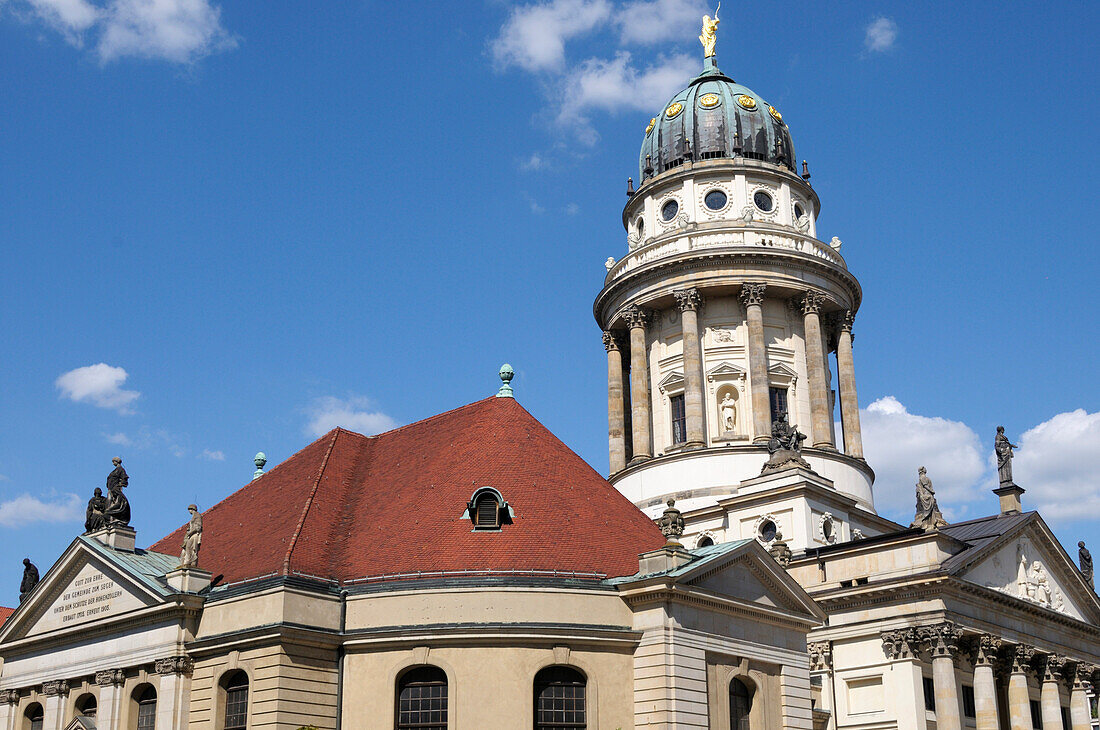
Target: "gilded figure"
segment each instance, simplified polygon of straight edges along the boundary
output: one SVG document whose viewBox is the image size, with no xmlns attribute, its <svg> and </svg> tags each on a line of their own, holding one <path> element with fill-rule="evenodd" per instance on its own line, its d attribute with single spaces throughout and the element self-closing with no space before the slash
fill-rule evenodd
<svg viewBox="0 0 1100 730">
<path fill-rule="evenodd" d="M 717 27 L 719 23 L 718 13 L 720 9 L 720 3 L 719 3 L 712 20 L 709 15 L 704 15 L 702 21 L 702 29 L 699 39 L 704 48 L 704 57 L 709 58 L 715 56 L 715 48 L 717 31 Z"/>
</svg>

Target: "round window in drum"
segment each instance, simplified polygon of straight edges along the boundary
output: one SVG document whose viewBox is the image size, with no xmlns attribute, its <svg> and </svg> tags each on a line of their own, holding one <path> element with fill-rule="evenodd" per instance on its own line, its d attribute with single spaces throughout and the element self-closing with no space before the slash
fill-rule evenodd
<svg viewBox="0 0 1100 730">
<path fill-rule="evenodd" d="M 704 198 L 704 202 L 707 208 L 713 211 L 717 211 L 722 209 L 727 205 L 728 199 L 724 192 L 716 189 L 708 192 Z"/>
<path fill-rule="evenodd" d="M 678 212 L 678 202 L 674 200 L 668 200 L 663 206 L 661 210 L 661 216 L 663 221 L 668 222 L 674 219 Z"/>
<path fill-rule="evenodd" d="M 753 199 L 755 206 L 764 212 L 771 212 L 774 206 L 774 202 L 771 196 L 766 192 L 762 190 L 755 192 Z"/>
</svg>

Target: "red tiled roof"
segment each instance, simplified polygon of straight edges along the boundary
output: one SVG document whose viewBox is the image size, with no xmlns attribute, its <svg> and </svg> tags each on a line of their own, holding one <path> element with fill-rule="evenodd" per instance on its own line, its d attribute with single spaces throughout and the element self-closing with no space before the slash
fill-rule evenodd
<svg viewBox="0 0 1100 730">
<path fill-rule="evenodd" d="M 271 574 L 302 574 L 339 580 L 422 571 L 571 571 L 619 576 L 636 573 L 638 553 L 661 546 L 665 541 L 655 524 L 513 399 L 492 397 L 371 438 L 338 427 L 202 514 L 205 526 L 199 565 L 230 582 Z M 494 486 L 514 510 L 514 521 L 499 532 L 475 531 L 462 515 L 475 488 Z M 182 541 L 182 527 L 150 547 L 153 551 L 176 554 Z"/>
<path fill-rule="evenodd" d="M 0 626 L 2 626 L 11 615 L 15 612 L 15 608 L 8 607 L 4 607 L 0 606 Z"/>
</svg>

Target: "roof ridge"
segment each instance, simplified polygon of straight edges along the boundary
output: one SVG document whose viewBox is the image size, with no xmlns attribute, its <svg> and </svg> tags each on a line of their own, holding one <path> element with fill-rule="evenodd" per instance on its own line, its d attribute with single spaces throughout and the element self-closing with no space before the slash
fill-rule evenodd
<svg viewBox="0 0 1100 730">
<path fill-rule="evenodd" d="M 440 413 L 429 416 L 375 435 L 367 438 L 378 438 L 399 432 L 457 412 L 483 403 L 489 401 L 496 399 L 496 395 L 492 395 L 479 400 L 464 404 Z"/>
<path fill-rule="evenodd" d="M 292 554 L 302 530 L 305 520 L 318 489 L 339 434 L 344 430 L 338 427 L 331 432 L 333 435 L 319 469 L 313 485 L 307 498 L 300 517 L 290 541 L 283 563 L 282 575 L 289 575 L 289 567 Z"/>
</svg>

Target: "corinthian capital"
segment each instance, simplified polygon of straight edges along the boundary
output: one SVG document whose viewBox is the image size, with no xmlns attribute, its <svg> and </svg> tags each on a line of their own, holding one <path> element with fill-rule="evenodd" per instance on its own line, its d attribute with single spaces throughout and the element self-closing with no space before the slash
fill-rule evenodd
<svg viewBox="0 0 1100 730">
<path fill-rule="evenodd" d="M 649 310 L 634 304 L 624 312 L 623 316 L 630 328 L 645 328 L 652 318 L 652 314 Z"/>
<path fill-rule="evenodd" d="M 1034 648 L 1023 644 L 1014 646 L 1010 657 L 1011 663 L 1011 671 L 1014 673 L 1028 673 L 1031 669 L 1031 663 L 1035 656 L 1036 652 Z"/>
<path fill-rule="evenodd" d="M 820 309 L 825 299 L 825 295 L 811 290 L 806 292 L 802 298 L 798 302 L 801 306 L 802 312 L 804 315 L 812 313 L 816 314 L 820 312 Z"/>
<path fill-rule="evenodd" d="M 1055 682 L 1059 681 L 1066 666 L 1067 660 L 1064 656 L 1053 654 L 1047 654 L 1040 659 L 1043 674 L 1042 681 L 1047 682 Z"/>
<path fill-rule="evenodd" d="M 697 289 L 691 288 L 692 289 L 681 290 L 673 292 L 679 308 L 681 312 L 688 310 L 696 311 L 702 307 L 703 302 L 703 298 Z"/>
<path fill-rule="evenodd" d="M 610 352 L 613 351 L 617 351 L 621 349 L 621 343 L 619 338 L 615 333 L 608 331 L 603 331 L 602 336 L 604 346 L 606 351 Z"/>
<path fill-rule="evenodd" d="M 891 660 L 910 659 L 916 658 L 919 650 L 920 638 L 919 632 L 914 629 L 900 629 L 902 630 L 886 631 L 881 634 L 883 650 L 886 657 Z"/>
<path fill-rule="evenodd" d="M 954 657 L 958 650 L 961 636 L 961 632 L 952 622 L 945 622 L 941 624 L 921 628 L 922 637 L 933 657 Z"/>
<path fill-rule="evenodd" d="M 982 634 L 974 643 L 972 651 L 974 666 L 993 666 L 997 660 L 999 651 L 1003 643 L 1000 638 L 992 635 Z"/>
<path fill-rule="evenodd" d="M 156 673 L 160 675 L 177 674 L 191 674 L 193 667 L 193 662 L 191 658 L 185 655 L 177 655 L 156 660 L 154 665 Z"/>
<path fill-rule="evenodd" d="M 850 310 L 844 310 L 838 313 L 836 320 L 838 329 L 843 332 L 851 333 L 854 322 L 854 313 Z"/>
<path fill-rule="evenodd" d="M 125 680 L 125 675 L 123 669 L 111 669 L 95 672 L 95 680 L 98 686 L 122 685 Z"/>
<path fill-rule="evenodd" d="M 751 283 L 747 282 L 742 284 L 740 296 L 745 306 L 758 306 L 762 305 L 767 284 L 763 283 Z"/>
<path fill-rule="evenodd" d="M 829 642 L 810 642 L 807 646 L 810 657 L 811 671 L 825 671 L 832 667 L 832 663 L 831 646 Z"/>
</svg>

